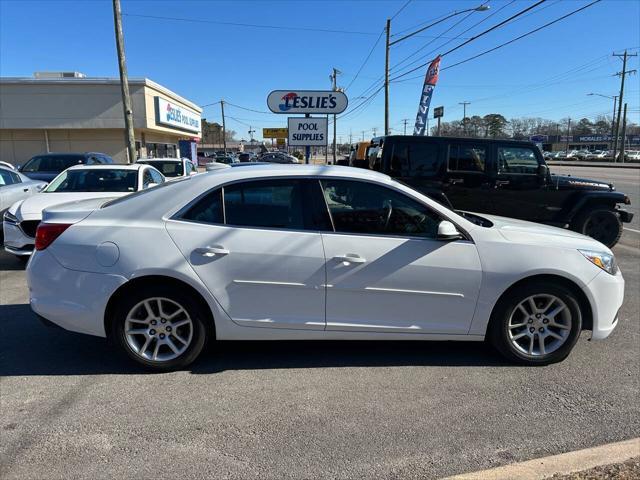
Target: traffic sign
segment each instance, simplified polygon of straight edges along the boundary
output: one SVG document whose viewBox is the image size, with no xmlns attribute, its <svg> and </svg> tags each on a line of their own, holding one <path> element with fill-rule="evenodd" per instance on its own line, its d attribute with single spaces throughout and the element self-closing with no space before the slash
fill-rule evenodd
<svg viewBox="0 0 640 480">
<path fill-rule="evenodd" d="M 287 138 L 288 134 L 288 129 L 286 128 L 263 128 L 263 138 L 274 138 L 278 139 L 279 138 Z"/>
<path fill-rule="evenodd" d="M 433 118 L 438 118 L 443 117 L 444 113 L 444 107 L 442 106 L 438 107 L 435 107 L 433 111 Z"/>
<path fill-rule="evenodd" d="M 343 112 L 347 108 L 348 102 L 347 96 L 343 92 L 337 91 L 317 91 L 295 90 L 277 90 L 272 92 L 268 95 L 267 102 L 268 107 L 273 113 L 286 114 L 308 114 L 312 113 L 323 114 L 338 114 Z"/>
<path fill-rule="evenodd" d="M 327 146 L 327 119 L 320 117 L 288 117 L 288 132 L 289 130 L 288 143 L 289 146 Z"/>
</svg>

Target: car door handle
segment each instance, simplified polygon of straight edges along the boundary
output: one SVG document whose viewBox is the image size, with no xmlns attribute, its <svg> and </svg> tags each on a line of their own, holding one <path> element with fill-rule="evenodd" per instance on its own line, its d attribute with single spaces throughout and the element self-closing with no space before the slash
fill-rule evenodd
<svg viewBox="0 0 640 480">
<path fill-rule="evenodd" d="M 229 255 L 230 251 L 221 246 L 208 246 L 206 247 L 195 248 L 195 252 L 203 256 L 208 257 L 213 257 L 218 255 L 220 256 Z"/>
<path fill-rule="evenodd" d="M 347 254 L 343 255 L 335 256 L 334 259 L 340 262 L 346 263 L 357 264 L 361 264 L 366 262 L 366 259 L 356 254 Z"/>
<path fill-rule="evenodd" d="M 508 180 L 496 180 L 495 183 L 496 186 L 510 185 L 510 181 Z"/>
<path fill-rule="evenodd" d="M 464 179 L 460 178 L 450 178 L 450 183 L 454 185 L 457 184 L 464 183 Z"/>
</svg>

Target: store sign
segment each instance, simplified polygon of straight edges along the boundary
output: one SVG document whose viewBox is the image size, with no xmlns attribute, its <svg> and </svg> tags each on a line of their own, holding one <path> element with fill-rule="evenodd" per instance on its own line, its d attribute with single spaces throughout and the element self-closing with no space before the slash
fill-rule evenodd
<svg viewBox="0 0 640 480">
<path fill-rule="evenodd" d="M 338 114 L 343 112 L 347 108 L 348 102 L 347 96 L 343 92 L 335 91 L 310 91 L 279 90 L 271 92 L 268 96 L 267 101 L 268 107 L 272 112 L 282 114 L 308 113 L 325 114 Z"/>
<path fill-rule="evenodd" d="M 291 117 L 288 120 L 288 133 L 289 131 L 288 142 L 289 146 L 327 146 L 327 118 Z"/>
<path fill-rule="evenodd" d="M 444 106 L 439 106 L 441 107 L 435 107 L 433 111 L 433 117 L 435 118 L 439 118 L 443 117 L 444 113 Z"/>
<path fill-rule="evenodd" d="M 186 108 L 170 102 L 163 98 L 156 96 L 156 123 L 188 131 L 200 133 L 201 129 L 201 118 L 200 114 Z"/>
<path fill-rule="evenodd" d="M 536 143 L 548 142 L 550 140 L 549 139 L 548 135 L 531 135 L 529 138 L 530 141 Z"/>
<path fill-rule="evenodd" d="M 263 138 L 267 138 L 286 139 L 288 136 L 288 128 L 263 128 Z"/>
</svg>

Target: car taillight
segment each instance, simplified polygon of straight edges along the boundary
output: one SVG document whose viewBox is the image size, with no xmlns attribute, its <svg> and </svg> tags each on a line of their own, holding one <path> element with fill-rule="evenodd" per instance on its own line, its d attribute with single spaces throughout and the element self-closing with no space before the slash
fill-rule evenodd
<svg viewBox="0 0 640 480">
<path fill-rule="evenodd" d="M 35 239 L 35 250 L 44 250 L 64 232 L 72 224 L 57 224 L 41 222 L 37 227 Z"/>
</svg>

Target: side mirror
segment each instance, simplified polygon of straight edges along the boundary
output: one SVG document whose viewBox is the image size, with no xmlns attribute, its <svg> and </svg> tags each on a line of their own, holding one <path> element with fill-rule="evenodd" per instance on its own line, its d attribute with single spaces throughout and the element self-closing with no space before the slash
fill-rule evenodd
<svg viewBox="0 0 640 480">
<path fill-rule="evenodd" d="M 15 169 L 19 172 L 23 171 L 22 170 L 22 165 L 18 164 L 19 165 L 15 165 Z"/>
<path fill-rule="evenodd" d="M 148 183 L 146 188 L 148 189 L 151 188 L 155 187 L 159 185 L 158 183 L 157 183 L 152 182 Z"/>
<path fill-rule="evenodd" d="M 456 240 L 462 238 L 462 236 L 453 223 L 443 220 L 438 224 L 437 239 L 440 240 L 447 241 Z"/>
<path fill-rule="evenodd" d="M 537 172 L 538 176 L 546 178 L 548 176 L 549 170 L 548 166 L 546 164 L 542 164 L 538 166 L 538 168 Z"/>
<path fill-rule="evenodd" d="M 46 184 L 38 185 L 36 186 L 36 190 L 39 192 L 41 192 L 47 188 L 49 184 L 48 183 L 44 183 Z"/>
</svg>

